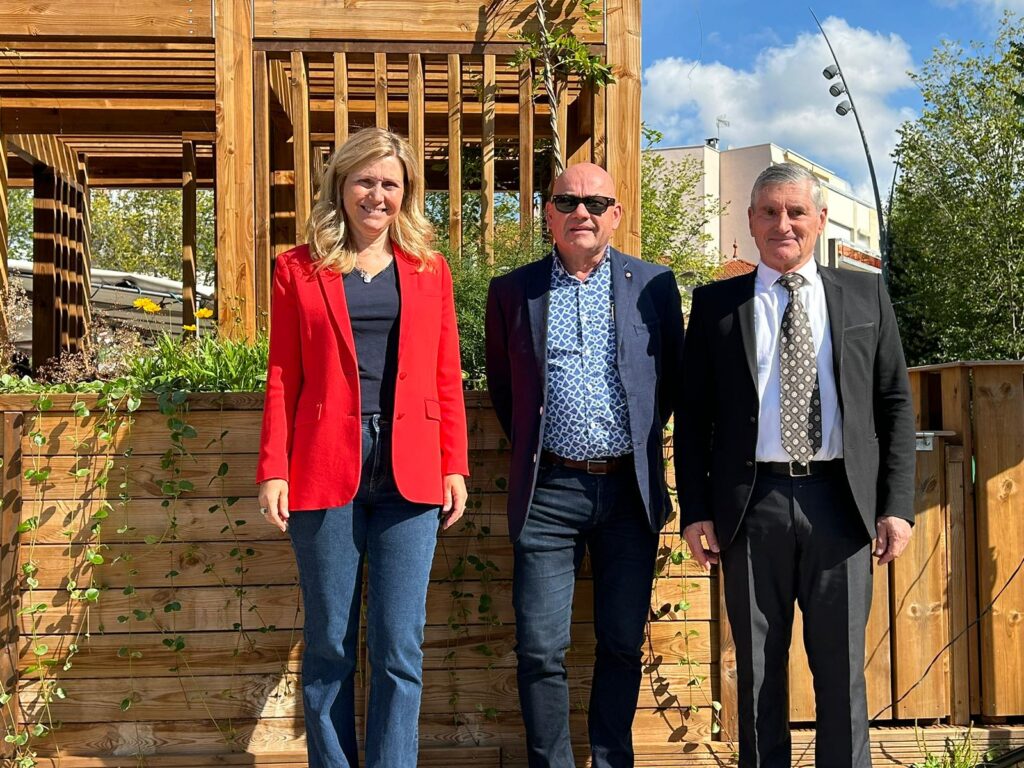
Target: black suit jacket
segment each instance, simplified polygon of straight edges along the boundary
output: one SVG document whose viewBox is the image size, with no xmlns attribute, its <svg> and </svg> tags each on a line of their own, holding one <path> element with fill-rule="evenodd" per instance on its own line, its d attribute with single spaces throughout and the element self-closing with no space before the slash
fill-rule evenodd
<svg viewBox="0 0 1024 768">
<path fill-rule="evenodd" d="M 759 413 L 753 304 L 756 272 L 696 289 L 686 336 L 683 404 L 674 437 L 683 525 L 713 519 L 721 547 L 727 546 L 734 537 L 747 506 L 755 478 L 755 457 Z M 846 478 L 869 537 L 874 537 L 876 517 L 893 515 L 912 522 L 915 463 L 914 417 L 904 356 L 893 310 L 880 276 L 818 266 L 826 296 L 833 353 L 833 366 L 843 424 L 843 447 Z"/>
<path fill-rule="evenodd" d="M 679 292 L 672 271 L 611 249 L 612 289 L 614 301 L 618 368 L 627 397 L 636 475 L 651 528 L 656 531 L 663 526 L 670 508 L 663 470 L 663 430 L 681 390 L 683 326 Z M 551 255 L 491 280 L 486 313 L 486 362 L 488 387 L 498 418 L 511 444 L 508 510 L 510 537 L 517 540 L 526 519 L 534 491 L 544 431 L 547 398 L 546 359 L 547 314 L 552 262 Z"/>
</svg>

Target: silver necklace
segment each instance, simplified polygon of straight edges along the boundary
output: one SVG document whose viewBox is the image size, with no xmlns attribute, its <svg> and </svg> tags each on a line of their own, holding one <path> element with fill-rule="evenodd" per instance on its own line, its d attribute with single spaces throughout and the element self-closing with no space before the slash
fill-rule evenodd
<svg viewBox="0 0 1024 768">
<path fill-rule="evenodd" d="M 361 268 L 357 266 L 353 266 L 353 271 L 357 273 L 360 277 L 363 283 L 368 284 L 372 282 L 373 276 L 369 274 Z"/>
</svg>

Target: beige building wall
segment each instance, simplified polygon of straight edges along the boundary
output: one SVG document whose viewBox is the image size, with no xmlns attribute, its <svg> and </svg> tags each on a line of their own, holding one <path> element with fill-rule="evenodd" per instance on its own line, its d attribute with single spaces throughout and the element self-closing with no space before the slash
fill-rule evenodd
<svg viewBox="0 0 1024 768">
<path fill-rule="evenodd" d="M 725 208 L 724 213 L 710 227 L 718 230 L 712 234 L 715 245 L 723 260 L 736 257 L 756 264 L 759 260 L 755 244 L 750 236 L 747 217 L 751 188 L 758 174 L 771 164 L 790 162 L 806 167 L 820 180 L 825 192 L 828 215 L 825 232 L 817 244 L 818 263 L 829 264 L 828 239 L 836 239 L 850 243 L 859 249 L 878 254 L 880 247 L 877 214 L 872 204 L 855 196 L 847 182 L 828 169 L 792 151 L 770 143 L 719 151 L 708 144 L 655 150 L 670 160 L 690 156 L 704 164 L 702 192 L 716 195 Z"/>
<path fill-rule="evenodd" d="M 656 151 L 670 162 L 677 162 L 689 158 L 699 163 L 703 170 L 701 179 L 695 192 L 698 197 L 710 194 L 717 199 L 720 193 L 720 169 L 721 153 L 706 144 L 697 146 L 670 148 Z M 720 254 L 723 248 L 721 241 L 721 225 L 717 218 L 712 218 L 703 228 L 711 239 L 708 247 L 709 253 Z"/>
</svg>

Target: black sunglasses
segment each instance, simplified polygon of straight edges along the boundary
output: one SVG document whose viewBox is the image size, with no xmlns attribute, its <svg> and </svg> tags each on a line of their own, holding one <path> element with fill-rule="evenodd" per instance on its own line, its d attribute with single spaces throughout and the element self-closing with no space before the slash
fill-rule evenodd
<svg viewBox="0 0 1024 768">
<path fill-rule="evenodd" d="M 553 195 L 551 200 L 556 210 L 562 213 L 573 213 L 582 202 L 589 214 L 602 215 L 611 206 L 615 204 L 615 198 L 603 196 L 591 196 L 581 197 L 565 194 Z"/>
</svg>

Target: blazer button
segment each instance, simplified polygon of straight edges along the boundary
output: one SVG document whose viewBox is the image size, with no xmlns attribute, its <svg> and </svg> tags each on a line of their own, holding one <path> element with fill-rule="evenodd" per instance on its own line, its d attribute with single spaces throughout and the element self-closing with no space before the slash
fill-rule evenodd
<svg viewBox="0 0 1024 768">
<path fill-rule="evenodd" d="M 400 412 L 396 415 L 396 419 L 402 419 L 404 416 L 404 412 Z"/>
<path fill-rule="evenodd" d="M 532 463 L 536 463 L 537 461 L 537 455 L 538 454 L 534 453 L 532 455 Z"/>
<path fill-rule="evenodd" d="M 749 418 L 750 423 L 756 423 L 757 421 L 757 417 L 753 415 Z"/>
<path fill-rule="evenodd" d="M 407 378 L 407 373 L 405 372 L 400 372 L 399 375 L 399 380 L 403 380 Z"/>
<path fill-rule="evenodd" d="M 753 466 L 753 462 L 749 460 L 748 459 L 745 463 L 745 464 L 747 467 L 751 467 Z"/>
<path fill-rule="evenodd" d="M 539 415 L 543 415 L 544 410 L 544 406 L 543 405 L 539 407 Z"/>
</svg>

